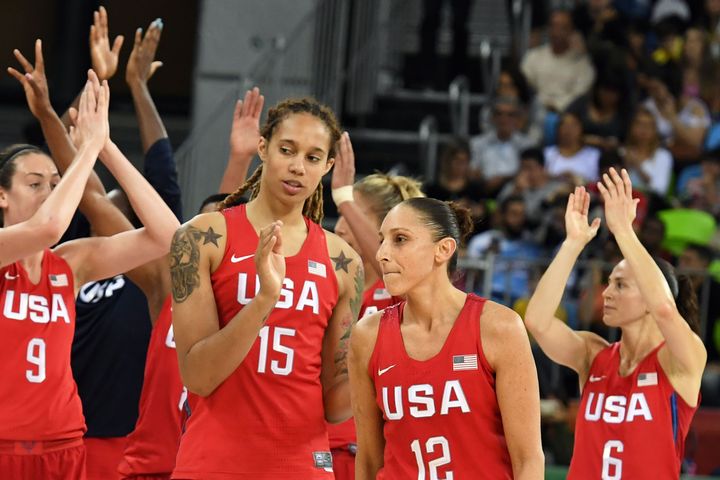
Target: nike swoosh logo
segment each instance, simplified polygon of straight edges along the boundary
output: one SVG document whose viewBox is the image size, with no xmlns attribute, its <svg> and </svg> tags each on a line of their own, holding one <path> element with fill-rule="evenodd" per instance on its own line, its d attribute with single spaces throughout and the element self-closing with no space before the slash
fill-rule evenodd
<svg viewBox="0 0 720 480">
<path fill-rule="evenodd" d="M 240 257 L 237 257 L 233 254 L 230 260 L 231 260 L 232 263 L 238 263 L 252 257 L 254 257 L 255 254 L 251 254 Z"/>
<path fill-rule="evenodd" d="M 603 380 L 605 377 L 606 376 L 595 376 L 591 375 L 589 378 L 589 382 L 593 383 L 596 382 Z"/>
<path fill-rule="evenodd" d="M 378 372 L 378 376 L 381 376 L 388 371 L 396 366 L 397 365 L 392 365 L 384 369 L 379 369 Z"/>
<path fill-rule="evenodd" d="M 18 275 L 13 276 L 8 272 L 5 273 L 5 278 L 8 280 L 14 280 L 18 278 Z"/>
</svg>

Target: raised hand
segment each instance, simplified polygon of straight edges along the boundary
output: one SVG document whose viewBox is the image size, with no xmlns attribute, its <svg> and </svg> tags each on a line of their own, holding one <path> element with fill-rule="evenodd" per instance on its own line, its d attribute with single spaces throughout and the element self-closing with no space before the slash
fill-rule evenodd
<svg viewBox="0 0 720 480">
<path fill-rule="evenodd" d="M 118 35 L 115 39 L 111 48 L 108 33 L 108 18 L 106 9 L 101 6 L 93 15 L 93 24 L 90 29 L 90 38 L 89 38 L 92 67 L 100 80 L 108 80 L 116 73 L 118 65 L 119 55 L 124 39 L 123 35 Z"/>
<path fill-rule="evenodd" d="M 109 89 L 106 79 L 101 83 L 93 70 L 88 71 L 88 80 L 81 95 L 77 111 L 71 108 L 71 114 L 74 124 L 70 129 L 70 135 L 78 150 L 84 145 L 89 145 L 94 148 L 101 149 L 109 139 L 109 123 L 108 119 L 109 99 Z"/>
<path fill-rule="evenodd" d="M 622 169 L 620 175 L 614 168 L 610 168 L 609 173 L 603 174 L 603 181 L 597 184 L 600 192 L 604 201 L 605 212 L 605 216 L 609 229 L 615 236 L 632 231 L 632 224 L 635 218 L 639 200 L 632 197 L 632 184 L 628 173 L 626 169 Z"/>
<path fill-rule="evenodd" d="M 285 258 L 282 253 L 281 221 L 276 221 L 271 224 L 260 231 L 258 245 L 255 256 L 255 264 L 260 284 L 259 293 L 274 299 L 279 298 L 286 270 Z"/>
<path fill-rule="evenodd" d="M 155 61 L 155 57 L 163 27 L 163 21 L 159 18 L 151 22 L 143 38 L 141 27 L 136 30 L 133 49 L 128 60 L 126 71 L 126 82 L 131 85 L 134 83 L 145 83 L 150 79 L 157 69 L 163 65 L 162 61 Z"/>
<path fill-rule="evenodd" d="M 264 104 L 264 96 L 260 94 L 260 90 L 256 87 L 246 92 L 243 100 L 238 100 L 235 107 L 232 124 L 230 138 L 230 147 L 233 154 L 245 157 L 250 157 L 256 154 L 260 137 L 259 122 Z"/>
<path fill-rule="evenodd" d="M 41 40 L 37 39 L 35 43 L 35 65 L 33 66 L 23 55 L 18 49 L 13 50 L 14 55 L 24 70 L 25 74 L 21 74 L 19 71 L 12 67 L 8 67 L 7 72 L 20 82 L 24 89 L 29 108 L 32 114 L 37 118 L 52 111 L 47 80 L 45 74 Z"/>
<path fill-rule="evenodd" d="M 575 187 L 575 191 L 569 195 L 565 216 L 566 236 L 569 241 L 578 243 L 579 245 L 584 246 L 592 240 L 596 235 L 601 223 L 599 218 L 594 219 L 590 224 L 588 221 L 588 216 L 590 200 L 590 196 L 583 186 Z"/>
<path fill-rule="evenodd" d="M 331 188 L 334 189 L 354 184 L 355 178 L 355 162 L 354 153 L 350 139 L 349 134 L 345 131 L 341 136 L 336 147 L 336 153 L 331 182 Z"/>
</svg>

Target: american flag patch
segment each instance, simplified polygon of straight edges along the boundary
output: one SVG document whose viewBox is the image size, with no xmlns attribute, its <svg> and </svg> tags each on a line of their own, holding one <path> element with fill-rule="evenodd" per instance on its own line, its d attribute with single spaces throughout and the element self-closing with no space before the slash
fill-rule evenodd
<svg viewBox="0 0 720 480">
<path fill-rule="evenodd" d="M 453 371 L 474 370 L 478 370 L 477 354 L 471 355 L 453 355 Z"/>
<path fill-rule="evenodd" d="M 388 291 L 384 288 L 379 288 L 374 290 L 373 295 L 373 300 L 384 300 L 392 298 Z"/>
<path fill-rule="evenodd" d="M 640 387 L 657 385 L 658 381 L 657 372 L 652 372 L 650 373 L 641 373 L 638 375 L 637 386 Z"/>
<path fill-rule="evenodd" d="M 49 277 L 50 282 L 52 287 L 65 287 L 69 285 L 67 275 L 65 274 L 57 274 L 59 275 L 50 274 Z"/>
<path fill-rule="evenodd" d="M 326 278 L 326 265 L 312 260 L 308 260 L 308 273 Z"/>
</svg>

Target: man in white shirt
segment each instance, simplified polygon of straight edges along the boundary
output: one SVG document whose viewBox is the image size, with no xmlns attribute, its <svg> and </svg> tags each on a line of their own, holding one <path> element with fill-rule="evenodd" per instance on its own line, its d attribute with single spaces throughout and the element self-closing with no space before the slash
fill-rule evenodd
<svg viewBox="0 0 720 480">
<path fill-rule="evenodd" d="M 549 42 L 528 51 L 521 62 L 521 69 L 530 84 L 537 93 L 539 101 L 549 110 L 557 112 L 563 111 L 574 99 L 587 92 L 591 87 L 595 77 L 595 70 L 588 55 L 573 48 L 571 42 L 574 29 L 571 13 L 565 10 L 555 10 L 551 15 L 549 25 Z"/>
</svg>

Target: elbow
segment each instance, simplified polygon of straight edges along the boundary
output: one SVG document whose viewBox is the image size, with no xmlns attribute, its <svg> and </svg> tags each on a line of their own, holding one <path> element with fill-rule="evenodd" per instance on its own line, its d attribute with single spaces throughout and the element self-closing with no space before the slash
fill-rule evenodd
<svg viewBox="0 0 720 480">
<path fill-rule="evenodd" d="M 181 368 L 180 371 L 181 380 L 189 392 L 204 398 L 209 397 L 214 392 L 218 385 L 212 382 L 212 379 L 206 375 L 190 373 L 187 368 Z"/>
<path fill-rule="evenodd" d="M 658 324 L 664 324 L 670 322 L 679 315 L 679 313 L 675 304 L 673 300 L 665 300 L 652 307 L 652 312 L 653 316 Z"/>
<path fill-rule="evenodd" d="M 45 218 L 39 219 L 35 226 L 35 230 L 34 231 L 37 236 L 37 238 L 42 239 L 42 243 L 47 246 L 51 246 L 57 244 L 60 240 L 67 226 L 68 225 L 63 225 L 55 218 L 48 216 Z"/>
<path fill-rule="evenodd" d="M 521 479 L 540 479 L 544 478 L 544 472 L 545 458 L 542 449 L 539 447 L 530 452 L 527 452 L 522 455 L 516 460 L 512 462 L 513 468 L 514 478 Z"/>
</svg>

